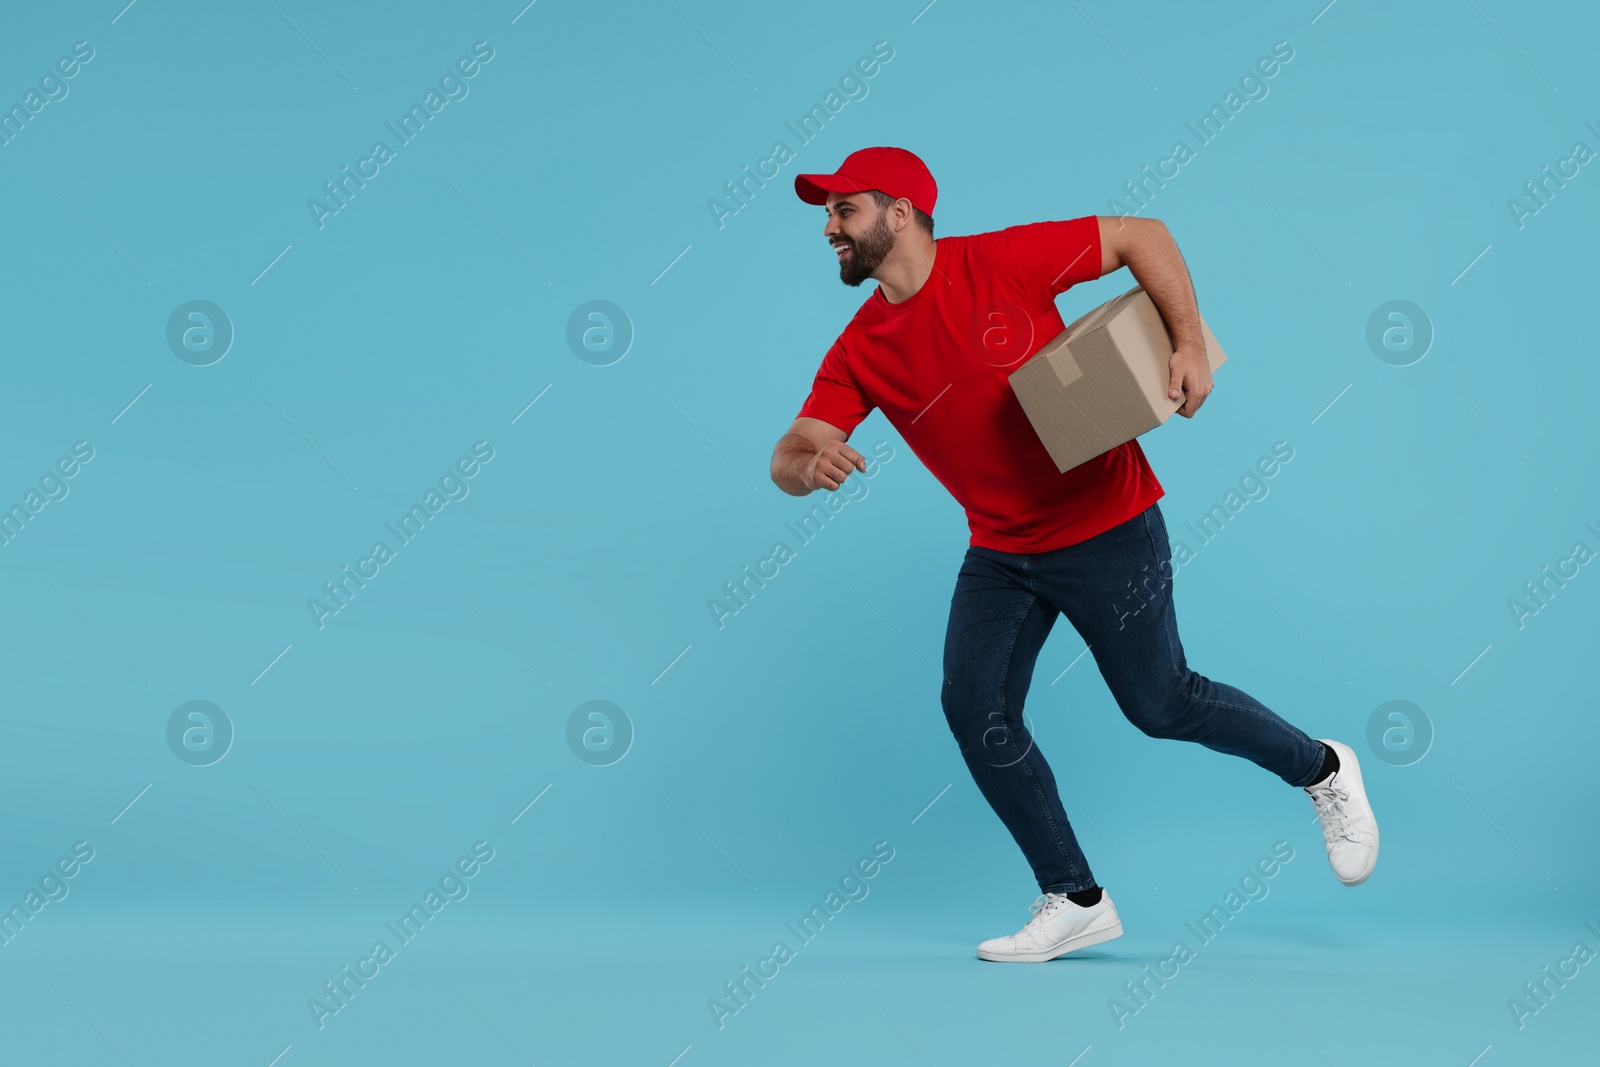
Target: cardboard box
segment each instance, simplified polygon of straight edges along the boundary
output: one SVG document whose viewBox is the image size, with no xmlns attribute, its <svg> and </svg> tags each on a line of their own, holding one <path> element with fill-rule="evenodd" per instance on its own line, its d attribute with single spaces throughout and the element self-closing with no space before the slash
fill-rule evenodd
<svg viewBox="0 0 1600 1067">
<path fill-rule="evenodd" d="M 1183 403 L 1167 397 L 1170 358 L 1174 349 L 1170 332 L 1147 293 L 1138 285 L 1079 318 L 1008 377 L 1032 426 L 1060 471 L 1064 472 L 1164 423 Z M 1201 330 L 1212 373 L 1227 359 L 1202 317 Z"/>
</svg>

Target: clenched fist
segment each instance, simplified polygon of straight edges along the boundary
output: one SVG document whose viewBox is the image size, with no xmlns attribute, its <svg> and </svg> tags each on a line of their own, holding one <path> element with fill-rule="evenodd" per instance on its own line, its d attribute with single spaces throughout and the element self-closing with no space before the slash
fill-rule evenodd
<svg viewBox="0 0 1600 1067">
<path fill-rule="evenodd" d="M 808 464 L 805 473 L 805 484 L 809 490 L 821 489 L 837 490 L 853 468 L 865 472 L 866 464 L 860 453 L 842 440 L 828 441 Z"/>
</svg>

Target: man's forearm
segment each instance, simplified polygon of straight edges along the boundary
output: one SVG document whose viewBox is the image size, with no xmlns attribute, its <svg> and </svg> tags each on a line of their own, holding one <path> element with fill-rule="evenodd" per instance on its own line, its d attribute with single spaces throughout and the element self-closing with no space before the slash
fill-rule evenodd
<svg viewBox="0 0 1600 1067">
<path fill-rule="evenodd" d="M 804 481 L 804 472 L 816 454 L 809 441 L 801 435 L 790 433 L 780 439 L 776 446 L 771 466 L 771 477 L 775 484 L 787 494 L 795 496 L 804 496 L 813 491 Z"/>
<path fill-rule="evenodd" d="M 1203 336 L 1192 281 L 1184 261 L 1170 232 L 1163 225 L 1123 251 L 1123 258 L 1135 279 L 1146 292 L 1171 331 L 1174 347 L 1203 347 Z"/>
</svg>

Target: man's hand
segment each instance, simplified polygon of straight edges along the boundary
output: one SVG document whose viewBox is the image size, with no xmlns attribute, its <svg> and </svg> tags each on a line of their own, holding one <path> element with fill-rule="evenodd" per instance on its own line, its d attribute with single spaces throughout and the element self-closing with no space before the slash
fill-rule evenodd
<svg viewBox="0 0 1600 1067">
<path fill-rule="evenodd" d="M 1185 402 L 1177 409 L 1177 413 L 1187 418 L 1192 418 L 1213 390 L 1213 380 L 1208 360 L 1202 342 L 1198 344 L 1180 344 L 1169 359 L 1170 382 L 1168 396 L 1175 401 L 1181 399 Z"/>
<path fill-rule="evenodd" d="M 806 487 L 811 490 L 822 488 L 832 491 L 838 489 L 853 468 L 865 472 L 866 466 L 864 458 L 857 451 L 842 440 L 833 440 L 827 442 L 815 455 L 805 469 L 804 480 Z"/>
</svg>

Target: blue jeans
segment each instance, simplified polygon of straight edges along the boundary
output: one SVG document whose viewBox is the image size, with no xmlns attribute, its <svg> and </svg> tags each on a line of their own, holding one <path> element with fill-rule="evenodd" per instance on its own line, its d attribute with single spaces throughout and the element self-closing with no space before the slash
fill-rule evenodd
<svg viewBox="0 0 1600 1067">
<path fill-rule="evenodd" d="M 1071 892 L 1097 885 L 1064 810 L 1050 766 L 1023 722 L 1024 704 L 1037 657 L 1059 613 L 1065 615 L 1086 643 L 1121 712 L 1148 736 L 1197 742 L 1213 750 L 1247 758 L 1296 787 L 1317 779 L 1324 757 L 1322 745 L 1243 692 L 1205 677 L 1188 668 L 1178 635 L 1171 592 L 1173 573 L 1167 527 L 1156 503 L 1142 513 L 1083 542 L 1048 552 L 1020 554 L 969 545 L 953 594 L 944 650 L 943 710 L 977 786 L 1024 853 L 1043 892 Z"/>
</svg>

